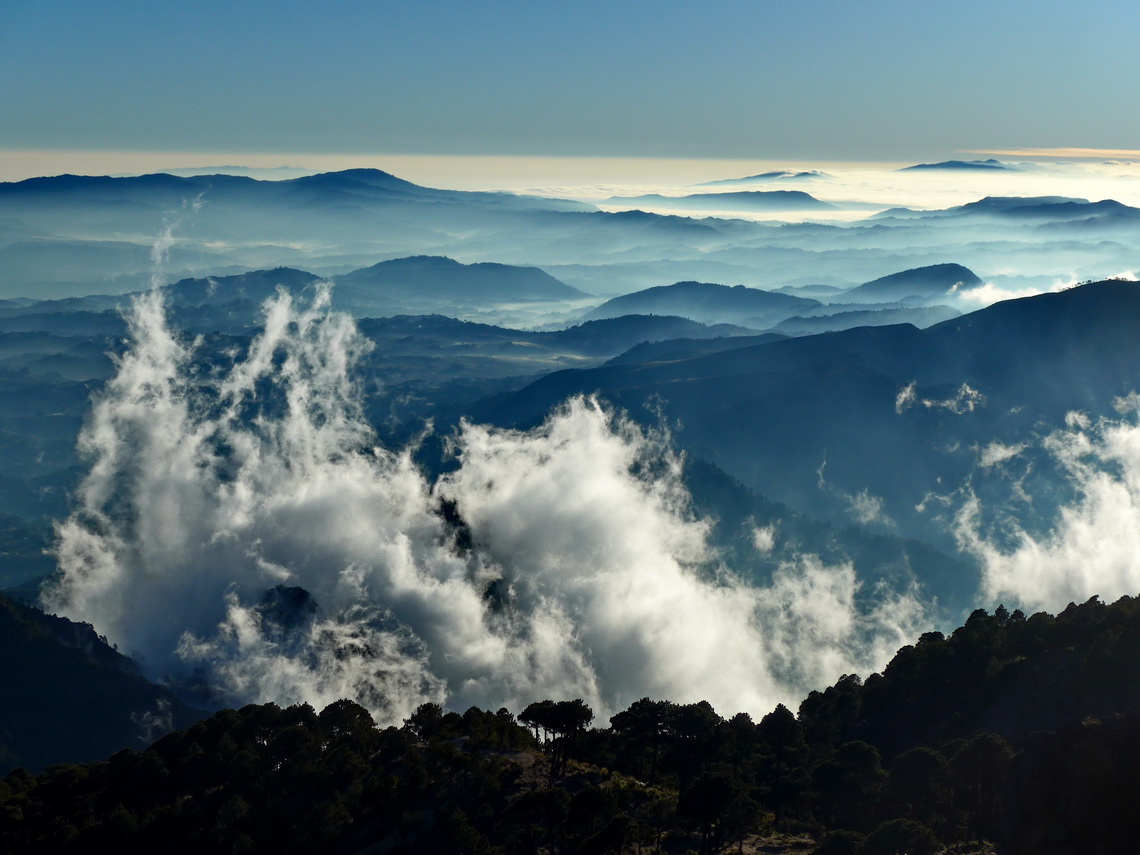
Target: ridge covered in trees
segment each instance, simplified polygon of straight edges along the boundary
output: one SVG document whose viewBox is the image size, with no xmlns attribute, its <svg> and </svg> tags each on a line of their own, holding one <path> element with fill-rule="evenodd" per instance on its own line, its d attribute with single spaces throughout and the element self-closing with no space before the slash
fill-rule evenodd
<svg viewBox="0 0 1140 855">
<path fill-rule="evenodd" d="M 133 851 L 458 853 L 807 852 L 859 855 L 937 853 L 948 847 L 1002 855 L 1130 851 L 1140 831 L 1140 820 L 1130 807 L 1140 789 L 1140 695 L 1132 679 L 1140 663 L 1140 599 L 1126 597 L 1108 606 L 1095 598 L 1055 615 L 978 610 L 953 634 L 928 633 L 865 681 L 850 675 L 805 698 L 796 714 L 782 704 L 756 722 L 744 712 L 725 719 L 708 704 L 642 699 L 590 730 L 595 714 L 581 699 L 535 701 L 516 717 L 507 710 L 450 712 L 426 703 L 399 728 L 378 729 L 364 708 L 344 699 L 318 713 L 306 704 L 282 709 L 272 703 L 224 711 L 140 750 L 124 749 L 103 762 L 52 766 L 36 777 L 19 768 L 0 780 L 0 849 L 9 852 L 70 852 L 117 846 Z"/>
<path fill-rule="evenodd" d="M 89 624 L 70 621 L 0 596 L 0 731 L 0 775 L 17 767 L 39 770 L 50 764 L 105 757 L 127 744 L 141 746 L 173 727 L 185 727 L 208 713 L 185 704 L 175 693 L 144 678 L 135 661 L 115 651 Z"/>
</svg>

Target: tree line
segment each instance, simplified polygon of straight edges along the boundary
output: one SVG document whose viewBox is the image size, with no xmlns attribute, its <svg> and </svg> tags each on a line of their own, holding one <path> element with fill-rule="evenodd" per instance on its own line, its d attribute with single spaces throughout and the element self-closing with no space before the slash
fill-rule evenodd
<svg viewBox="0 0 1140 855">
<path fill-rule="evenodd" d="M 1140 713 L 1134 675 L 1140 663 L 1140 601 L 1128 597 L 1108 606 L 1095 599 L 1054 616 L 978 610 L 953 634 L 928 633 L 865 681 L 851 674 L 804 699 L 796 713 L 782 705 L 757 720 L 744 713 L 723 717 L 710 705 L 641 698 L 600 726 L 582 699 L 535 701 L 516 716 L 506 709 L 454 711 L 424 704 L 400 727 L 378 728 L 364 709 L 347 699 L 326 707 L 258 705 L 220 712 L 141 751 L 122 750 L 103 762 L 52 766 L 36 777 L 19 768 L 0 781 L 0 850 L 13 853 L 86 851 L 99 846 L 186 852 L 448 852 L 499 855 L 741 851 L 758 840 L 809 839 L 822 855 L 934 854 L 950 846 L 1017 854 L 1132 850 L 1140 830 L 1132 803 L 1140 793 Z"/>
</svg>

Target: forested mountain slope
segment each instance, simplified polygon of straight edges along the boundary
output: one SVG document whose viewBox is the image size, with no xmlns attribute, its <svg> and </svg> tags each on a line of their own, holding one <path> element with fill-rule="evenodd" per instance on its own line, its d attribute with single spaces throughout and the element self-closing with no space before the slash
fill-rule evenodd
<svg viewBox="0 0 1140 855">
<path fill-rule="evenodd" d="M 852 675 L 804 700 L 797 717 L 782 705 L 756 723 L 743 713 L 724 720 L 706 702 L 686 704 L 642 699 L 604 724 L 580 701 L 540 701 L 520 712 L 468 710 L 462 715 L 426 703 L 400 728 L 377 729 L 362 707 L 340 700 L 318 714 L 310 707 L 253 706 L 224 712 L 160 740 L 145 751 L 122 750 L 106 762 L 52 768 L 36 778 L 19 769 L 0 782 L 0 840 L 9 852 L 69 852 L 109 846 L 170 851 L 550 853 L 554 852 L 716 851 L 764 845 L 767 852 L 936 853 L 948 845 L 1012 855 L 1129 851 L 1140 824 L 1132 808 L 1140 750 L 1140 696 L 1129 678 L 1140 666 L 1140 599 L 1125 598 L 1109 606 L 1094 600 L 1053 615 L 978 611 L 952 635 L 928 634 L 864 683 Z"/>
</svg>

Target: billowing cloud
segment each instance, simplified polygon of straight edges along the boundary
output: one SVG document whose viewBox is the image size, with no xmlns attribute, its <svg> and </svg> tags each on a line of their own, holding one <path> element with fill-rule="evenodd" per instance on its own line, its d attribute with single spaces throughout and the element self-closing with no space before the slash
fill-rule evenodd
<svg viewBox="0 0 1140 855">
<path fill-rule="evenodd" d="M 283 294 L 266 305 L 263 332 L 227 366 L 205 370 L 189 342 L 167 327 L 160 295 L 154 291 L 136 302 L 130 320 L 132 343 L 94 407 L 80 441 L 92 464 L 71 516 L 57 528 L 61 579 L 45 596 L 49 608 L 92 623 L 155 676 L 202 681 L 225 703 L 359 700 L 383 722 L 398 722 L 424 701 L 515 708 L 542 697 L 581 697 L 605 713 L 646 695 L 684 701 L 707 699 L 722 711 L 765 712 L 845 673 L 876 667 L 925 623 L 915 592 L 862 590 L 851 565 L 827 566 L 809 555 L 780 567 L 766 587 L 748 586 L 719 564 L 708 542 L 710 523 L 696 517 L 680 477 L 683 464 L 664 433 L 644 430 L 587 398 L 570 400 L 541 426 L 526 433 L 464 423 L 451 443 L 458 466 L 433 483 L 414 465 L 410 452 L 379 448 L 363 415 L 353 366 L 368 346 L 348 317 L 328 311 L 329 291 L 321 289 L 309 305 Z"/>
<path fill-rule="evenodd" d="M 970 494 L 958 514 L 956 532 L 961 546 L 979 559 L 983 567 L 983 596 L 990 601 L 1011 598 L 1031 608 L 1060 609 L 1070 601 L 1081 602 L 1096 594 L 1111 600 L 1140 590 L 1140 451 L 1140 396 L 1133 394 L 1116 402 L 1123 418 L 1092 420 L 1080 412 L 1068 415 L 1066 427 L 1049 435 L 1043 443 L 1075 490 L 1077 500 L 1061 508 L 1052 529 L 1044 535 L 1034 536 L 1010 520 L 1011 538 L 1004 547 L 982 533 L 983 506 L 977 497 Z"/>
</svg>

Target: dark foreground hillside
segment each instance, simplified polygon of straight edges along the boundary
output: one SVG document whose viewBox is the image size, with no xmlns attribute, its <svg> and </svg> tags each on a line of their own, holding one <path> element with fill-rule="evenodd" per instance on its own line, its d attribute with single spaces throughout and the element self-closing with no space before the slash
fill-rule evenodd
<svg viewBox="0 0 1140 855">
<path fill-rule="evenodd" d="M 19 768 L 0 781 L 0 850 L 11 852 L 127 851 L 468 853 L 803 852 L 862 855 L 988 851 L 1012 855 L 1136 851 L 1140 822 L 1132 806 L 1140 792 L 1140 713 L 1135 678 L 1140 662 L 1140 600 L 1125 598 L 1109 606 L 1094 599 L 1054 616 L 979 611 L 949 637 L 930 632 L 864 683 L 852 675 L 805 699 L 797 716 L 781 705 L 757 722 L 744 713 L 723 720 L 706 702 L 685 705 L 644 699 L 600 725 L 582 701 L 537 701 L 518 715 L 470 709 L 462 715 L 425 704 L 400 728 L 378 729 L 363 708 L 341 700 L 318 714 L 308 705 L 283 709 L 271 704 L 224 711 L 141 750 L 121 750 L 105 762 L 52 766 L 36 778 Z"/>
<path fill-rule="evenodd" d="M 36 770 L 53 763 L 101 758 L 125 746 L 142 747 L 172 727 L 184 727 L 206 714 L 183 703 L 175 694 L 144 679 L 134 661 L 113 650 L 89 625 L 49 615 L 0 595 L 0 772 L 19 766 Z"/>
</svg>

